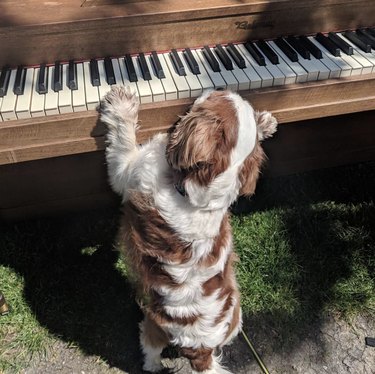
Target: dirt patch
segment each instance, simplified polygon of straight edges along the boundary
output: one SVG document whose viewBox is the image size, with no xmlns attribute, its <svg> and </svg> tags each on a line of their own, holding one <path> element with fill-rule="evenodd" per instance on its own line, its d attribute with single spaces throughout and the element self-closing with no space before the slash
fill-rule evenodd
<svg viewBox="0 0 375 374">
<path fill-rule="evenodd" d="M 345 373 L 356 374 L 375 374 L 375 348 L 365 346 L 365 337 L 375 335 L 375 321 L 362 317 L 357 317 L 349 323 L 331 316 L 311 324 L 308 332 L 301 333 L 300 337 L 291 332 L 292 339 L 285 339 L 269 324 L 251 327 L 251 321 L 247 323 L 244 329 L 266 365 L 270 373 L 287 374 L 293 373 L 314 374 L 322 373 L 339 374 Z M 123 358 L 118 360 L 121 366 L 133 368 L 129 372 L 117 367 L 111 367 L 98 356 L 88 356 L 60 341 L 56 342 L 46 356 L 33 359 L 28 368 L 21 373 L 26 374 L 73 374 L 113 374 L 126 373 L 133 374 L 142 373 L 139 362 L 128 363 L 127 347 L 124 347 Z M 243 338 L 239 336 L 232 344 L 224 349 L 223 356 L 223 361 L 234 374 L 262 373 Z M 180 374 L 186 374 L 190 373 L 189 365 L 184 358 L 166 358 L 162 361 L 166 367 L 172 368 Z M 136 341 L 134 345 L 139 345 Z"/>
</svg>

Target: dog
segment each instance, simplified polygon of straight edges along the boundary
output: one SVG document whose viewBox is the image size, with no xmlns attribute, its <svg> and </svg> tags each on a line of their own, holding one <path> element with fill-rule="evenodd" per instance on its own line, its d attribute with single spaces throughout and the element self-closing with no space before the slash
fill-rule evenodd
<svg viewBox="0 0 375 374">
<path fill-rule="evenodd" d="M 239 195 L 251 196 L 254 192 L 260 171 L 266 158 L 260 142 L 272 136 L 277 128 L 277 120 L 268 112 L 257 112 L 236 93 L 225 90 L 204 92 L 193 104 L 189 111 L 176 122 L 167 133 L 155 135 L 147 144 L 138 145 L 136 139 L 139 103 L 136 95 L 124 87 L 115 87 L 101 100 L 100 119 L 107 127 L 106 159 L 110 185 L 122 198 L 124 212 L 121 227 L 121 238 L 125 243 L 123 252 L 137 286 L 139 303 L 144 313 L 144 319 L 140 324 L 140 342 L 144 357 L 143 370 L 151 372 L 162 370 L 161 351 L 169 344 L 179 347 L 182 355 L 189 360 L 193 373 L 218 374 L 230 373 L 220 363 L 217 350 L 230 342 L 241 331 L 242 323 L 240 297 L 233 266 L 236 259 L 234 252 L 228 209 Z"/>
</svg>

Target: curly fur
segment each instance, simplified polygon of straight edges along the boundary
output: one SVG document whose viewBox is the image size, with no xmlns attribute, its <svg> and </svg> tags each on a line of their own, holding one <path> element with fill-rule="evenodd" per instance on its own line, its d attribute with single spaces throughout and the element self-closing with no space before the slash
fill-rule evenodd
<svg viewBox="0 0 375 374">
<path fill-rule="evenodd" d="M 228 208 L 240 194 L 250 195 L 254 193 L 256 184 L 265 157 L 260 142 L 276 132 L 276 121 L 269 112 L 254 112 L 251 106 L 238 95 L 229 91 L 208 91 L 196 100 L 190 111 L 173 126 L 167 134 L 159 134 L 142 146 L 137 145 L 136 136 L 139 103 L 137 97 L 126 88 L 114 88 L 101 102 L 101 119 L 108 127 L 106 155 L 109 179 L 112 188 L 122 196 L 124 213 L 122 220 L 121 236 L 125 246 L 123 252 L 133 271 L 138 290 L 138 297 L 146 318 L 140 325 L 140 343 L 145 358 L 144 369 L 153 372 L 162 369 L 160 353 L 167 344 L 173 344 L 181 348 L 181 353 L 190 360 L 193 373 L 216 374 L 230 373 L 220 364 L 220 357 L 215 356 L 215 350 L 230 342 L 240 331 L 242 324 L 240 297 L 233 267 L 236 257 L 234 253 Z"/>
</svg>

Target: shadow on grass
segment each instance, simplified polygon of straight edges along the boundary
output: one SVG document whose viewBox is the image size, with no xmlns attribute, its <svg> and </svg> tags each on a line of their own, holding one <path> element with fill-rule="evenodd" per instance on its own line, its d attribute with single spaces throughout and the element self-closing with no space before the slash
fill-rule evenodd
<svg viewBox="0 0 375 374">
<path fill-rule="evenodd" d="M 243 199 L 234 208 L 237 214 L 238 226 L 252 225 L 253 232 L 264 227 L 264 219 L 272 222 L 265 233 L 274 237 L 266 237 L 258 244 L 258 248 L 251 247 L 252 238 L 247 242 L 238 241 L 243 248 L 238 248 L 240 255 L 240 274 L 244 261 L 246 269 L 255 269 L 248 277 L 246 285 L 249 294 L 248 310 L 260 310 L 249 314 L 245 324 L 245 331 L 263 346 L 264 354 L 281 351 L 291 352 L 301 346 L 302 342 L 309 339 L 315 340 L 321 351 L 323 360 L 325 349 L 323 342 L 319 340 L 319 329 L 327 312 L 332 311 L 348 317 L 354 314 L 375 315 L 375 256 L 375 192 L 375 163 L 366 164 L 308 173 L 302 175 L 261 181 L 256 198 L 249 202 Z M 261 289 L 266 291 L 257 298 L 251 293 L 252 288 L 256 292 Z"/>
<path fill-rule="evenodd" d="M 272 348 L 261 350 L 265 355 L 282 350 L 292 351 L 300 346 L 302 340 L 311 338 L 311 328 L 319 329 L 319 318 L 326 305 L 333 305 L 343 309 L 364 306 L 372 289 L 358 287 L 362 279 L 354 279 L 366 273 L 374 275 L 375 267 L 373 257 L 375 237 L 375 212 L 371 184 L 375 183 L 370 176 L 367 181 L 363 178 L 361 188 L 350 178 L 338 188 L 339 192 L 335 200 L 333 180 L 345 180 L 349 169 L 341 168 L 326 175 L 316 174 L 262 181 L 256 196 L 249 205 L 236 205 L 244 210 L 252 210 L 252 215 L 243 215 L 236 219 L 239 223 L 245 225 L 264 212 L 273 210 L 282 226 L 275 238 L 276 250 L 285 240 L 289 249 L 281 253 L 263 253 L 265 257 L 275 262 L 271 265 L 261 265 L 261 254 L 247 255 L 247 260 L 240 258 L 249 273 L 250 284 L 248 293 L 252 292 L 251 269 L 260 267 L 260 273 L 267 276 L 261 279 L 270 290 L 269 294 L 259 294 L 258 311 L 247 318 L 245 329 L 257 344 L 268 345 Z M 98 355 L 109 364 L 131 373 L 141 373 L 141 356 L 138 340 L 138 323 L 142 317 L 135 303 L 131 288 L 116 266 L 118 255 L 113 249 L 116 238 L 118 214 L 112 211 L 56 219 L 22 223 L 0 228 L 0 263 L 13 269 L 24 277 L 25 283 L 24 295 L 40 324 L 46 327 L 49 332 L 68 342 L 74 342 L 84 353 Z M 276 305 L 273 297 L 281 284 L 290 289 L 281 305 Z M 358 178 L 375 172 L 375 166 L 370 164 L 356 174 L 353 166 L 351 177 Z M 266 234 L 264 246 L 260 242 L 260 249 L 266 251 L 269 247 Z M 337 204 L 346 200 L 354 204 Z"/>
<path fill-rule="evenodd" d="M 37 319 L 49 332 L 63 340 L 78 346 L 85 353 L 98 355 L 110 365 L 132 373 L 141 371 L 140 365 L 141 359 L 138 340 L 138 323 L 142 316 L 134 300 L 131 287 L 116 266 L 118 254 L 114 249 L 117 227 L 117 217 L 116 212 L 105 213 L 99 212 L 86 215 L 56 219 L 51 221 L 43 220 L 22 223 L 1 230 L 3 245 L 0 252 L 0 263 L 12 268 L 24 277 L 24 295 Z"/>
</svg>

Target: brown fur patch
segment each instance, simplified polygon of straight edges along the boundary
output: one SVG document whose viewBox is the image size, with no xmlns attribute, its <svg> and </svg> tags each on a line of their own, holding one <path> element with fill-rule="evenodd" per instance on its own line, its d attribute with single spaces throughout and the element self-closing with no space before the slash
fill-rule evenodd
<svg viewBox="0 0 375 374">
<path fill-rule="evenodd" d="M 212 266 L 217 263 L 221 255 L 223 248 L 228 244 L 231 239 L 232 233 L 228 214 L 225 214 L 221 223 L 220 229 L 219 230 L 219 234 L 215 237 L 211 252 L 205 257 L 201 260 L 199 264 L 204 268 Z"/>
<path fill-rule="evenodd" d="M 227 331 L 225 339 L 226 339 L 231 335 L 234 330 L 238 325 L 240 321 L 240 311 L 241 309 L 240 302 L 239 298 L 238 298 L 233 311 L 233 316 L 231 322 Z"/>
<path fill-rule="evenodd" d="M 172 129 L 169 133 L 169 140 L 167 145 L 166 154 L 167 160 L 174 169 L 182 172 L 183 176 L 202 186 L 206 186 L 218 175 L 228 168 L 230 161 L 231 150 L 236 146 L 237 142 L 238 131 L 237 114 L 232 102 L 225 97 L 225 93 L 217 91 L 211 94 L 203 103 L 194 105 L 189 113 L 186 114 Z"/>
<path fill-rule="evenodd" d="M 155 284 L 166 285 L 172 287 L 178 287 L 169 274 L 162 269 L 162 262 L 169 261 L 181 264 L 187 261 L 191 258 L 191 244 L 179 239 L 172 229 L 160 215 L 149 197 L 139 193 L 132 193 L 128 202 L 124 204 L 121 235 L 120 239 L 125 245 L 124 253 L 141 288 L 141 292 L 148 294 L 152 285 Z"/>
<path fill-rule="evenodd" d="M 266 157 L 262 147 L 258 141 L 253 151 L 245 160 L 243 164 L 240 172 L 239 177 L 241 184 L 240 195 L 250 196 L 255 193 L 256 184 L 259 177 L 261 168 L 265 161 Z"/>
<path fill-rule="evenodd" d="M 164 347 L 168 345 L 169 341 L 167 334 L 161 329 L 159 325 L 148 316 L 146 315 L 144 320 L 143 323 L 143 336 L 145 340 L 145 345 L 149 345 L 153 347 Z"/>
<path fill-rule="evenodd" d="M 181 351 L 182 355 L 188 359 L 189 359 L 192 369 L 198 372 L 201 372 L 210 369 L 212 364 L 212 357 L 213 349 L 207 348 L 199 348 L 195 349 L 191 348 L 182 348 Z"/>
</svg>

